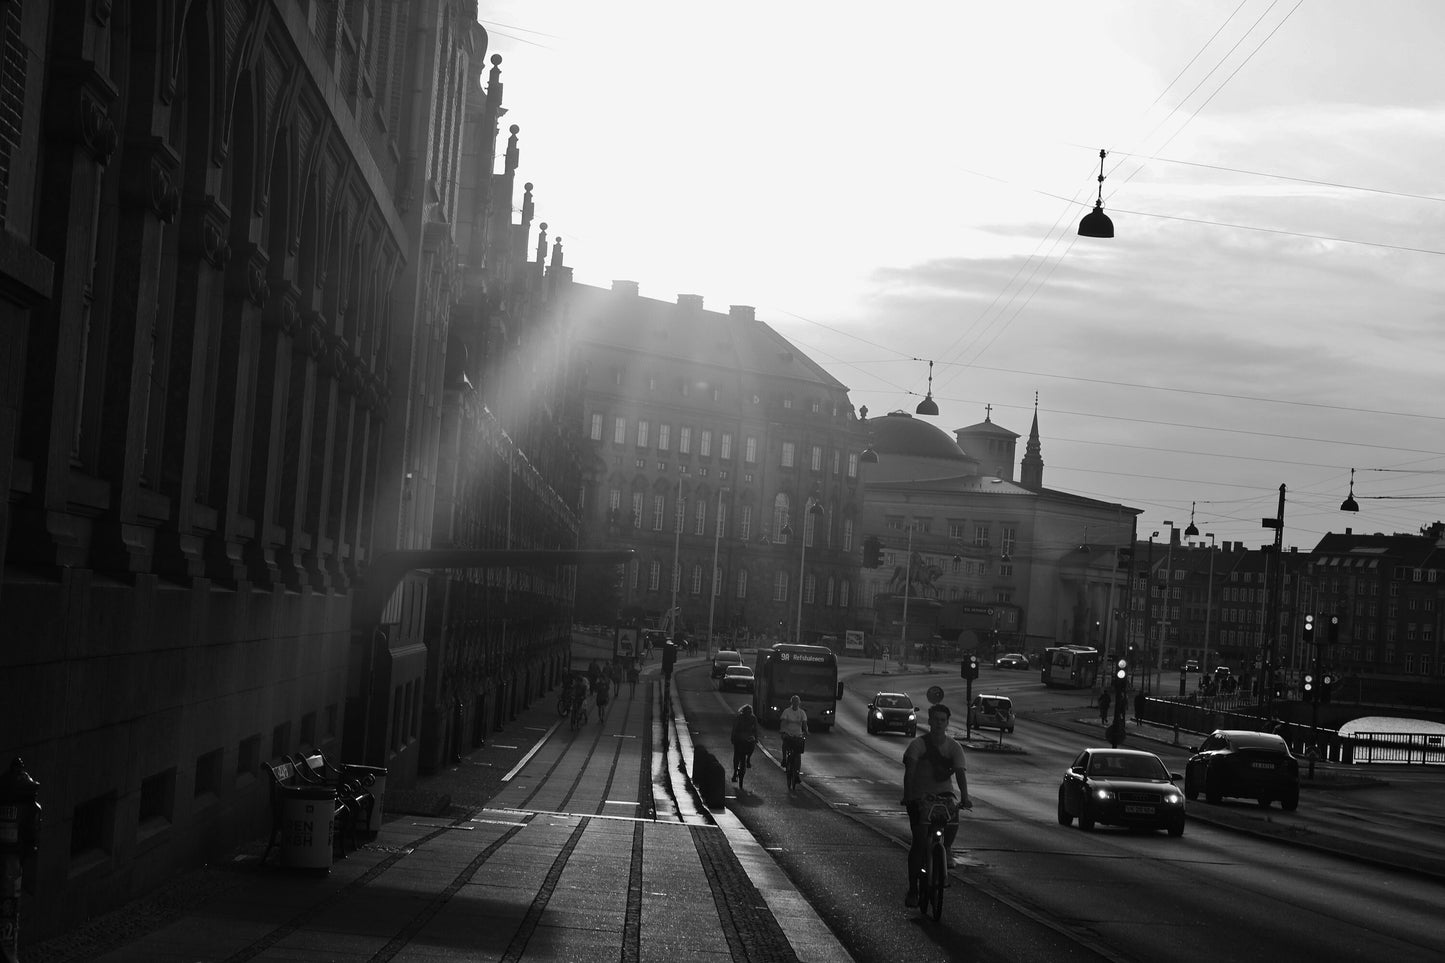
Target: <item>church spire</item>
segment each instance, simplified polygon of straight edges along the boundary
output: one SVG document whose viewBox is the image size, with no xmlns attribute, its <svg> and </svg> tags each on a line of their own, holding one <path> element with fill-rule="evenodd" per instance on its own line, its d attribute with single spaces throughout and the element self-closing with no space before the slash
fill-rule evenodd
<svg viewBox="0 0 1445 963">
<path fill-rule="evenodd" d="M 1024 487 L 1034 491 L 1043 490 L 1042 474 L 1044 465 L 1042 459 L 1038 423 L 1038 396 L 1036 391 L 1032 425 L 1026 445 L 1026 452 L 1021 464 L 1020 482 Z"/>
</svg>

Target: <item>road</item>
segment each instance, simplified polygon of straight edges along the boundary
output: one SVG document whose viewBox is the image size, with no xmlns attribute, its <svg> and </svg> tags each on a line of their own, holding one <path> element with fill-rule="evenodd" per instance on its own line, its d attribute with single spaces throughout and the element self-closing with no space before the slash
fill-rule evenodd
<svg viewBox="0 0 1445 963">
<path fill-rule="evenodd" d="M 1437 921 L 1445 882 L 1237 831 L 1215 822 L 1266 821 L 1288 833 L 1299 829 L 1294 820 L 1363 820 L 1368 805 L 1348 806 L 1306 793 L 1298 815 L 1228 801 L 1189 823 L 1183 838 L 1102 827 L 1090 833 L 1057 824 L 1056 796 L 1061 774 L 1076 751 L 1098 737 L 1037 721 L 1063 706 L 1066 718 L 1086 718 L 1085 694 L 1044 690 L 1033 673 L 986 670 L 976 689 L 1012 696 L 1020 721 L 1000 748 L 993 733 L 967 742 L 974 811 L 966 814 L 955 853 L 960 863 L 941 924 L 925 922 L 903 906 L 906 824 L 898 805 L 904 735 L 867 736 L 862 721 L 866 694 L 877 688 L 906 691 L 922 706 L 928 685 L 943 684 L 948 704 L 961 711 L 964 683 L 945 672 L 873 677 L 862 663 L 844 672 L 848 687 L 834 732 L 809 739 L 804 788 L 790 796 L 775 768 L 759 756 L 746 795 L 729 799 L 729 806 L 771 852 L 857 960 L 1210 960 L 1437 960 L 1445 957 L 1445 935 Z M 678 672 L 677 681 L 694 739 L 726 762 L 729 718 L 748 696 L 716 693 L 705 665 Z M 1186 750 L 1152 745 L 1171 769 L 1182 773 Z M 777 758 L 777 733 L 766 732 L 763 750 Z M 1439 834 L 1439 822 L 1397 831 Z"/>
</svg>

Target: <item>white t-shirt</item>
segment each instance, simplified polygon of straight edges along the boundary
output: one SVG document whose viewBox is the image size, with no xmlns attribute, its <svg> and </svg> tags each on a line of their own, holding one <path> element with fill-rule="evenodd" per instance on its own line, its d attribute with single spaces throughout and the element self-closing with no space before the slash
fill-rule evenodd
<svg viewBox="0 0 1445 963">
<path fill-rule="evenodd" d="M 790 706 L 780 713 L 780 731 L 782 735 L 787 736 L 801 737 L 806 733 L 807 712 L 800 707 L 795 709 Z"/>
</svg>

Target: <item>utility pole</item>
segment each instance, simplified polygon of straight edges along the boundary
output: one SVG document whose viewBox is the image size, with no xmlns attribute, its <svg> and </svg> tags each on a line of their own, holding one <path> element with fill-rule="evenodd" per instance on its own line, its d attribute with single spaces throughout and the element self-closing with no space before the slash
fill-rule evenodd
<svg viewBox="0 0 1445 963">
<path fill-rule="evenodd" d="M 1276 518 L 1262 518 L 1262 527 L 1273 528 L 1275 532 L 1273 552 L 1276 563 L 1268 610 L 1269 620 L 1264 645 L 1260 698 L 1260 705 L 1272 705 L 1275 664 L 1284 568 L 1282 549 L 1286 485 L 1280 484 Z"/>
</svg>

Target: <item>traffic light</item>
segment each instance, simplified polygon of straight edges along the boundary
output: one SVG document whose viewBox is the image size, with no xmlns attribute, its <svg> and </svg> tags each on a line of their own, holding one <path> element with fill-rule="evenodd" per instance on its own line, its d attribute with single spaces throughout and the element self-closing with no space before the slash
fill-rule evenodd
<svg viewBox="0 0 1445 963">
<path fill-rule="evenodd" d="M 1328 703 L 1330 699 L 1331 688 L 1334 680 L 1331 673 L 1327 672 L 1322 675 L 1320 682 L 1319 695 L 1319 701 L 1323 703 Z"/>
<path fill-rule="evenodd" d="M 874 536 L 868 536 L 863 543 L 863 567 L 875 568 L 881 566 L 881 547 L 879 539 Z"/>
<path fill-rule="evenodd" d="M 1273 684 L 1273 697 L 1278 700 L 1283 700 L 1285 693 L 1285 687 L 1282 681 L 1276 680 Z"/>
<path fill-rule="evenodd" d="M 1303 687 L 1304 697 L 1306 701 L 1318 701 L 1318 691 L 1313 674 L 1306 673 L 1303 678 Z"/>
<path fill-rule="evenodd" d="M 1121 693 L 1125 690 L 1127 681 L 1128 669 L 1128 664 L 1126 659 L 1120 659 L 1117 663 L 1114 674 L 1113 684 L 1115 689 Z"/>
<path fill-rule="evenodd" d="M 961 677 L 968 680 L 975 680 L 979 678 L 979 656 L 975 653 L 969 653 L 961 664 Z"/>
<path fill-rule="evenodd" d="M 1314 617 L 1311 613 L 1304 616 L 1303 638 L 1304 642 L 1308 644 L 1313 642 L 1314 636 Z"/>
<path fill-rule="evenodd" d="M 1339 641 L 1340 621 L 1340 616 L 1336 615 L 1331 615 L 1329 619 L 1328 628 L 1328 640 L 1329 644 L 1334 645 Z"/>
</svg>

